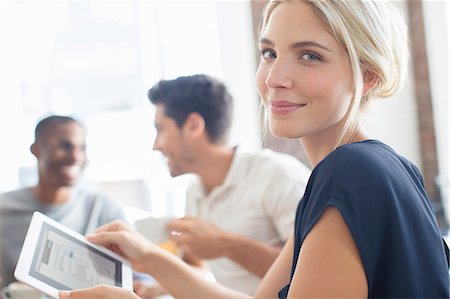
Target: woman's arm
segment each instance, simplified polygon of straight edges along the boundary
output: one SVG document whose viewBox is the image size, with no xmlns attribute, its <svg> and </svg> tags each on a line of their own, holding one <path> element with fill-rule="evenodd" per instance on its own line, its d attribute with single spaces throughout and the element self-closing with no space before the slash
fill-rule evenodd
<svg viewBox="0 0 450 299">
<path fill-rule="evenodd" d="M 288 295 L 288 298 L 364 298 L 368 298 L 368 285 L 363 265 L 358 250 L 350 232 L 341 214 L 337 208 L 333 207 L 328 207 L 306 237 L 303 243 Z"/>
<path fill-rule="evenodd" d="M 102 245 L 112 250 L 131 261 L 134 269 L 138 271 L 147 273 L 152 276 L 176 298 L 203 298 L 207 299 L 212 298 L 249 298 L 249 296 L 226 288 L 220 285 L 208 281 L 201 275 L 191 267 L 174 255 L 160 248 L 143 237 L 133 230 L 126 224 L 120 221 L 115 221 L 100 228 L 93 234 L 86 237 L 92 242 L 98 245 Z M 102 298 L 137 298 L 137 296 L 131 292 L 116 287 L 104 286 L 99 286 L 90 289 L 70 291 L 60 293 L 61 298 L 77 298 L 90 299 L 99 298 L 100 293 Z"/>
<path fill-rule="evenodd" d="M 156 254 L 152 253 L 149 257 L 144 267 L 150 275 L 152 275 L 164 288 L 168 290 L 171 295 L 176 298 L 203 298 L 207 299 L 211 298 L 215 298 L 219 299 L 224 298 L 250 298 L 249 296 L 227 288 L 218 284 L 207 281 L 200 273 L 184 262 L 175 256 L 165 251 L 161 251 Z"/>
</svg>

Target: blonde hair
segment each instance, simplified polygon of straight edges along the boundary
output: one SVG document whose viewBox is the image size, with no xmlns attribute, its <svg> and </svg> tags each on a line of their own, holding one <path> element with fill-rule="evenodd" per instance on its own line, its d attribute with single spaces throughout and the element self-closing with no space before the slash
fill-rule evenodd
<svg viewBox="0 0 450 299">
<path fill-rule="evenodd" d="M 406 24 L 399 11 L 392 5 L 386 1 L 340 0 L 272 0 L 266 6 L 261 20 L 260 29 L 261 34 L 267 25 L 272 13 L 277 6 L 283 3 L 298 2 L 303 2 L 311 6 L 326 28 L 343 47 L 348 53 L 353 73 L 354 87 L 354 95 L 346 116 L 346 121 L 334 147 L 350 142 L 344 139 L 348 136 L 351 139 L 358 128 L 359 111 L 373 98 L 385 98 L 394 94 L 404 83 L 407 70 L 407 61 L 409 56 Z M 363 95 L 364 73 L 367 72 L 376 76 L 376 82 L 372 89 Z"/>
</svg>

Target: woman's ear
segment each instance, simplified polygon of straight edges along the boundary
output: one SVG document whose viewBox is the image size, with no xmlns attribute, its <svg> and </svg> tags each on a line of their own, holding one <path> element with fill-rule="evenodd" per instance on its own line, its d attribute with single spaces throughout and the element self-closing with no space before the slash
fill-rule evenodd
<svg viewBox="0 0 450 299">
<path fill-rule="evenodd" d="M 364 81 L 363 90 L 362 94 L 365 95 L 371 91 L 376 85 L 378 82 L 379 78 L 376 73 L 372 70 L 367 68 L 367 69 L 364 70 L 364 78 L 363 76 Z"/>
<path fill-rule="evenodd" d="M 205 122 L 204 118 L 198 113 L 194 112 L 188 115 L 186 119 L 185 123 L 183 127 L 189 135 L 195 138 L 197 138 L 202 135 L 205 131 Z"/>
</svg>

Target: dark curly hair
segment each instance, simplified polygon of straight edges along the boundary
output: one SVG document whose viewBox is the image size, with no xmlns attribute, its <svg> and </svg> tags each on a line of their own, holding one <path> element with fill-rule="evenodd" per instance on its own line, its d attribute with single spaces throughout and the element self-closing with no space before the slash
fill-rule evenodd
<svg viewBox="0 0 450 299">
<path fill-rule="evenodd" d="M 39 121 L 35 129 L 35 140 L 36 142 L 40 140 L 45 140 L 49 131 L 59 124 L 67 123 L 71 123 L 72 122 L 77 124 L 84 129 L 85 129 L 83 124 L 78 120 L 70 116 L 52 115 L 47 117 L 46 117 Z"/>
<path fill-rule="evenodd" d="M 206 131 L 211 142 L 219 142 L 223 141 L 227 138 L 231 124 L 233 105 L 233 99 L 224 84 L 213 78 L 207 75 L 201 74 L 196 75 L 179 77 L 173 80 L 161 80 L 148 91 L 148 97 L 153 104 L 162 104 L 165 109 L 165 114 L 174 120 L 181 129 L 188 115 L 194 112 L 198 113 L 204 118 L 205 122 Z"/>
</svg>

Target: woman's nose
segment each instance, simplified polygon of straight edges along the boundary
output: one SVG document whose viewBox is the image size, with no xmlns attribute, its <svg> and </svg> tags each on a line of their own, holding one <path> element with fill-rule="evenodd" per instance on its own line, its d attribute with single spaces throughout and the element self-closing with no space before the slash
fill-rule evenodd
<svg viewBox="0 0 450 299">
<path fill-rule="evenodd" d="M 293 81 L 291 75 L 291 71 L 292 65 L 288 61 L 284 61 L 277 58 L 271 65 L 267 75 L 266 81 L 266 85 L 270 88 L 293 88 Z"/>
</svg>

